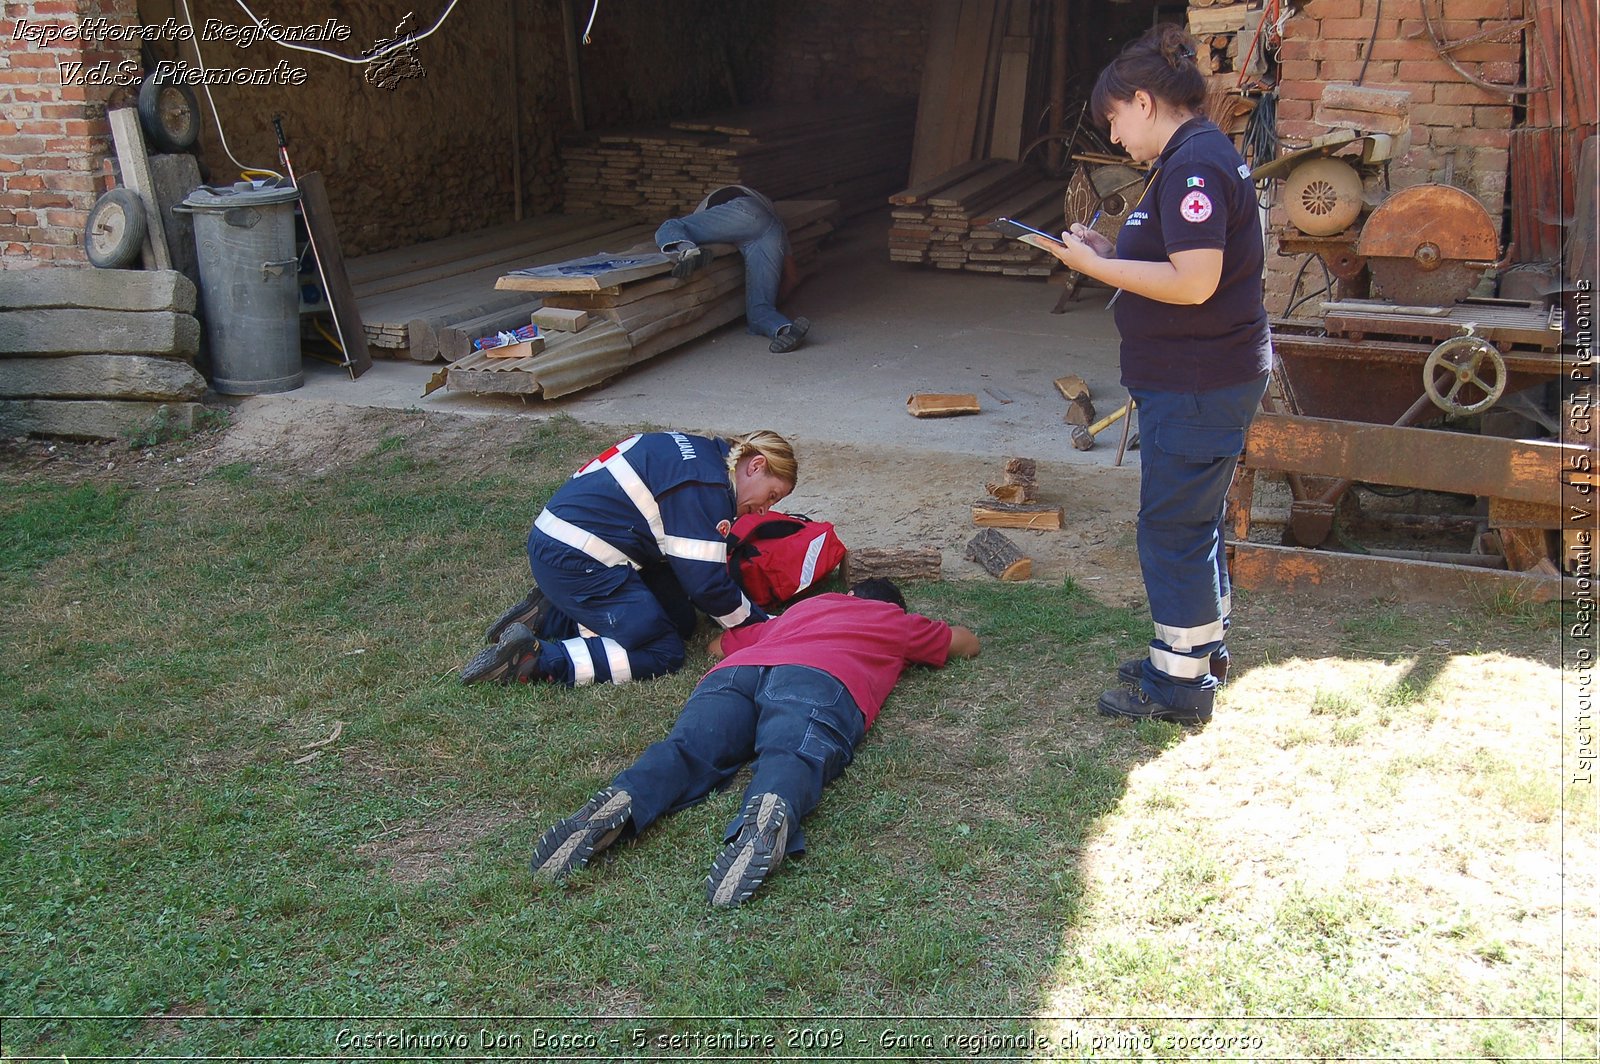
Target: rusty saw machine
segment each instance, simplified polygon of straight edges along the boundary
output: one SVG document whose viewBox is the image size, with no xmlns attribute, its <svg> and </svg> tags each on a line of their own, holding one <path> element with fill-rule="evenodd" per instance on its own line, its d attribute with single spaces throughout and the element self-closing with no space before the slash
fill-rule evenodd
<svg viewBox="0 0 1600 1064">
<path fill-rule="evenodd" d="M 1363 424 L 1414 427 L 1442 418 L 1482 414 L 1507 394 L 1548 380 L 1559 373 L 1560 311 L 1538 304 L 1472 297 L 1487 270 L 1502 266 L 1496 222 L 1473 196 L 1449 185 L 1423 184 L 1399 190 L 1371 206 L 1363 187 L 1396 146 L 1387 139 L 1345 129 L 1258 169 L 1253 176 L 1283 180 L 1282 199 L 1289 225 L 1276 231 L 1281 252 L 1318 254 L 1338 284 L 1324 304 L 1321 329 L 1296 321 L 1274 322 L 1274 341 L 1281 364 L 1280 385 L 1291 414 L 1357 424 L 1326 427 L 1343 441 L 1355 437 Z M 1303 547 L 1322 546 L 1332 534 L 1339 503 L 1354 484 L 1366 478 L 1353 462 L 1341 476 L 1313 481 L 1292 474 L 1288 540 Z M 1493 498 L 1498 489 L 1486 480 L 1478 494 Z M 1453 438 L 1440 436 L 1439 446 L 1450 449 Z M 1432 449 L 1431 438 L 1412 439 Z"/>
</svg>

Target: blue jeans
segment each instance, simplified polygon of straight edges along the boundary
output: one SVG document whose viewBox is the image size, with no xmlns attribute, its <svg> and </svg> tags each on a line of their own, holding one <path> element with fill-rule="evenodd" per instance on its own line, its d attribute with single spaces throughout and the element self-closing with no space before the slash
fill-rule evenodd
<svg viewBox="0 0 1600 1064">
<path fill-rule="evenodd" d="M 746 195 L 680 218 L 669 219 L 658 228 L 655 238 L 658 247 L 668 251 L 674 243 L 687 240 L 698 245 L 720 243 L 736 245 L 744 259 L 747 327 L 750 333 L 770 337 L 792 322 L 776 308 L 784 261 L 789 249 L 787 234 L 783 221 L 757 200 Z"/>
<path fill-rule="evenodd" d="M 679 670 L 686 660 L 685 640 L 692 635 L 699 617 L 672 571 L 665 566 L 638 571 L 626 566 L 607 566 L 545 535 L 535 527 L 528 537 L 528 555 L 533 579 L 548 601 L 537 634 L 541 640 L 538 673 L 571 686 L 652 678 Z"/>
<path fill-rule="evenodd" d="M 1212 655 L 1225 656 L 1224 640 L 1231 603 L 1223 524 L 1226 497 L 1248 429 L 1267 385 L 1265 376 L 1240 384 L 1194 394 L 1130 389 L 1139 415 L 1141 467 L 1140 506 L 1137 525 L 1138 554 L 1156 633 L 1144 666 L 1143 689 L 1152 699 L 1177 709 L 1210 709 L 1217 684 L 1208 667 Z"/>
<path fill-rule="evenodd" d="M 635 835 L 662 817 L 698 803 L 725 786 L 745 763 L 753 761 L 751 780 L 738 814 L 724 836 L 731 840 L 741 828 L 744 803 L 757 794 L 776 793 L 787 801 L 796 819 L 786 850 L 791 854 L 805 850 L 805 843 L 798 822 L 817 807 L 824 787 L 849 766 L 865 730 L 865 718 L 844 685 L 830 675 L 810 667 L 791 665 L 766 666 L 744 665 L 712 670 L 695 688 L 668 737 L 648 747 L 632 765 L 616 776 L 612 784 L 632 796 L 632 824 L 627 833 Z"/>
</svg>

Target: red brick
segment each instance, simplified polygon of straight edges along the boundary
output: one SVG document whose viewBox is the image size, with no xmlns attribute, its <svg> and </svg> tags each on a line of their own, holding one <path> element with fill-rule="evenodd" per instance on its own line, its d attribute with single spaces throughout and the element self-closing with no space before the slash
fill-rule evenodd
<svg viewBox="0 0 1600 1064">
<path fill-rule="evenodd" d="M 1480 75 L 1484 80 L 1497 84 L 1515 84 L 1521 75 L 1521 64 L 1513 62 L 1491 62 L 1482 64 L 1480 68 Z"/>
<path fill-rule="evenodd" d="M 1449 0 L 1447 7 L 1449 21 L 1474 20 L 1488 20 L 1492 23 L 1501 23 L 1509 18 L 1515 19 L 1521 15 L 1508 15 L 1508 10 L 1515 11 L 1516 5 L 1505 0 Z"/>
<path fill-rule="evenodd" d="M 1309 121 L 1280 121 L 1278 127 L 1279 136 L 1287 141 L 1308 141 L 1312 138 L 1323 134 L 1327 132 L 1326 128 Z"/>
<path fill-rule="evenodd" d="M 1401 84 L 1406 84 L 1443 81 L 1448 82 L 1456 82 L 1460 77 L 1442 60 L 1437 59 L 1429 61 L 1402 61 L 1398 63 L 1398 69 L 1395 76 Z"/>
<path fill-rule="evenodd" d="M 29 174 L 19 174 L 8 178 L 5 183 L 8 190 L 15 191 L 33 191 L 42 189 L 46 187 L 43 179 L 37 175 Z"/>
<path fill-rule="evenodd" d="M 1427 104 L 1413 106 L 1411 110 L 1412 123 L 1443 127 L 1467 126 L 1471 123 L 1473 111 L 1469 106 Z"/>
<path fill-rule="evenodd" d="M 1510 141 L 1510 131 L 1506 129 L 1481 129 L 1465 128 L 1458 131 L 1452 138 L 1454 144 L 1470 147 L 1482 147 L 1494 149 L 1508 149 Z"/>
<path fill-rule="evenodd" d="M 1358 18 L 1330 18 L 1322 20 L 1321 29 L 1321 39 L 1340 39 L 1365 42 L 1371 37 L 1373 28 L 1371 20 Z"/>
<path fill-rule="evenodd" d="M 1311 49 L 1317 42 L 1303 37 L 1291 39 L 1287 37 L 1281 42 L 1278 52 L 1279 63 L 1311 58 Z"/>
<path fill-rule="evenodd" d="M 1375 59 L 1406 60 L 1429 60 L 1436 59 L 1438 54 L 1431 41 L 1424 39 L 1406 39 L 1380 36 L 1373 44 L 1372 54 Z"/>
<path fill-rule="evenodd" d="M 1510 129 L 1512 122 L 1511 108 L 1502 106 L 1480 106 L 1472 109 L 1473 113 L 1472 123 L 1476 129 Z"/>
<path fill-rule="evenodd" d="M 13 69 L 23 69 L 28 68 L 54 71 L 57 66 L 57 57 L 44 51 L 19 51 L 12 51 L 8 61 Z"/>
<path fill-rule="evenodd" d="M 1439 83 L 1434 86 L 1434 101 L 1438 103 L 1463 104 L 1506 104 L 1506 98 L 1504 94 L 1490 92 L 1470 83 L 1460 81 L 1452 83 Z"/>
<path fill-rule="evenodd" d="M 1312 102 L 1308 100 L 1280 99 L 1277 108 L 1277 117 L 1279 122 L 1290 121 L 1309 121 L 1312 115 Z"/>
<path fill-rule="evenodd" d="M 1304 6 L 1305 14 L 1312 18 L 1321 20 L 1354 19 L 1362 14 L 1362 0 L 1311 0 Z"/>
<path fill-rule="evenodd" d="M 1315 80 L 1301 80 L 1285 81 L 1278 86 L 1278 95 L 1281 100 L 1297 99 L 1311 101 L 1320 99 L 1321 91 L 1321 85 Z"/>
<path fill-rule="evenodd" d="M 55 209 L 48 212 L 48 223 L 53 226 L 57 226 L 81 231 L 87 225 L 88 211 Z"/>
<path fill-rule="evenodd" d="M 15 225 L 0 225 L 0 240 L 27 240 L 33 231 L 32 229 Z"/>
<path fill-rule="evenodd" d="M 38 193 L 31 197 L 31 205 L 37 209 L 60 207 L 70 207 L 74 204 L 71 199 L 65 196 L 46 193 Z"/>
<path fill-rule="evenodd" d="M 1279 88 L 1279 94 L 1281 98 L 1283 85 L 1316 80 L 1316 62 L 1312 60 L 1299 60 L 1282 64 L 1280 71 Z"/>
<path fill-rule="evenodd" d="M 1379 61 L 1368 63 L 1358 59 L 1326 60 L 1318 63 L 1318 81 L 1325 83 L 1353 83 L 1359 78 L 1363 77 L 1363 69 L 1365 66 L 1365 80 L 1374 81 L 1382 78 L 1386 66 L 1392 68 L 1393 64 Z"/>
</svg>

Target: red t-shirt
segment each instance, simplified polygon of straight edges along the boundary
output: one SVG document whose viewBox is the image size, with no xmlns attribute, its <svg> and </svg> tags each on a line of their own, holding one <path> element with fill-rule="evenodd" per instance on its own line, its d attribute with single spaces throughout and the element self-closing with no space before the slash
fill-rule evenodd
<svg viewBox="0 0 1600 1064">
<path fill-rule="evenodd" d="M 895 604 L 830 592 L 801 600 L 772 620 L 722 632 L 722 648 L 728 656 L 713 669 L 742 665 L 798 665 L 816 668 L 841 681 L 865 716 L 869 728 L 906 666 L 916 663 L 942 668 L 947 662 L 951 636 L 949 624 L 902 610 Z"/>
</svg>

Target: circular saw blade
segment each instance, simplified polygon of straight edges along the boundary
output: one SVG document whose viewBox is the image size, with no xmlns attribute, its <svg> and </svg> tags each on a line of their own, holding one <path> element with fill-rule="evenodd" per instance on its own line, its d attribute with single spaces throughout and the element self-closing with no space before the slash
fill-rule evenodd
<svg viewBox="0 0 1600 1064">
<path fill-rule="evenodd" d="M 1482 272 L 1461 262 L 1443 261 L 1433 270 L 1423 270 L 1413 259 L 1374 257 L 1367 259 L 1374 293 L 1382 298 L 1409 305 L 1424 306 L 1448 306 L 1467 298 L 1479 282 Z"/>
</svg>

